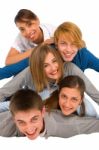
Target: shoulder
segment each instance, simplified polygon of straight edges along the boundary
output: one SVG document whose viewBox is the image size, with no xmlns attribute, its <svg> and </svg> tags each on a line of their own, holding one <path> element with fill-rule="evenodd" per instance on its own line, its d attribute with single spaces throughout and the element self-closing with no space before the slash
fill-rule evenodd
<svg viewBox="0 0 99 150">
<path fill-rule="evenodd" d="M 40 24 L 41 29 L 45 29 L 50 31 L 54 31 L 56 28 L 54 25 L 50 24 Z"/>
<path fill-rule="evenodd" d="M 89 55 L 91 52 L 85 47 L 83 48 L 81 48 L 78 52 L 78 54 L 83 55 Z"/>
<path fill-rule="evenodd" d="M 67 70 L 65 69 L 70 70 L 74 68 L 80 69 L 77 67 L 78 66 L 71 62 L 65 62 L 64 65 L 64 70 Z"/>
</svg>

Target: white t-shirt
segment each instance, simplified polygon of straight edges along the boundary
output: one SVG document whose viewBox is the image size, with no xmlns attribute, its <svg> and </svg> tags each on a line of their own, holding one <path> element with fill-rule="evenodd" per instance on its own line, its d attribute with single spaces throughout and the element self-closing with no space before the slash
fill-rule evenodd
<svg viewBox="0 0 99 150">
<path fill-rule="evenodd" d="M 30 41 L 24 37 L 19 33 L 14 42 L 12 45 L 12 47 L 16 49 L 21 53 L 27 51 L 27 50 L 36 46 L 38 45 L 36 44 L 31 41 Z M 47 39 L 51 39 L 49 38 L 53 37 L 54 32 L 56 28 L 53 26 L 49 24 L 41 24 L 40 27 L 42 29 L 44 37 L 44 41 Z"/>
</svg>

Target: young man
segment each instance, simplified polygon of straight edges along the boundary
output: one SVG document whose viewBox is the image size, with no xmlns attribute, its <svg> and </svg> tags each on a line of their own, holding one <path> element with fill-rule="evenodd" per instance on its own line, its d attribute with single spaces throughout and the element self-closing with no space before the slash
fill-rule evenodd
<svg viewBox="0 0 99 150">
<path fill-rule="evenodd" d="M 56 110 L 53 111 L 49 113 L 45 112 L 45 108 L 42 101 L 41 97 L 38 94 L 31 90 L 27 89 L 21 89 L 15 93 L 11 99 L 10 108 L 11 113 L 8 111 L 1 113 L 0 114 L 0 119 L 2 120 L 0 124 L 0 136 L 4 136 L 8 137 L 13 136 L 26 136 L 30 139 L 32 140 L 36 139 L 39 135 L 42 136 L 46 137 L 53 136 L 67 138 L 78 134 L 82 134 L 86 133 L 87 134 L 95 132 L 99 132 L 99 120 L 95 119 L 97 118 L 83 117 L 79 117 L 75 115 L 71 115 L 67 117 L 63 115 L 60 111 Z M 14 119 L 14 123 L 13 121 Z"/>
<path fill-rule="evenodd" d="M 20 32 L 16 38 L 8 54 L 5 62 L 7 66 L 3 67 L 5 68 L 0 68 L 0 80 L 6 78 L 10 77 L 17 74 L 24 69 L 29 65 L 28 59 L 34 47 L 41 43 L 45 42 L 49 44 L 52 43 L 53 40 L 52 39 L 55 28 L 55 27 L 49 24 L 40 24 L 40 22 L 38 16 L 30 10 L 26 9 L 20 9 L 15 17 L 14 21 Z"/>
</svg>

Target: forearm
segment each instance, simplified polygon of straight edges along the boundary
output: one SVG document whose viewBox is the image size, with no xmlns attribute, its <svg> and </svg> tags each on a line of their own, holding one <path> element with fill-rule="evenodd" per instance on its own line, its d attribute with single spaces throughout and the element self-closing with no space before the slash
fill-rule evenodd
<svg viewBox="0 0 99 150">
<path fill-rule="evenodd" d="M 6 65 L 8 65 L 16 63 L 26 58 L 30 57 L 32 50 L 33 49 L 29 50 L 25 51 L 27 52 L 22 53 L 18 53 L 14 55 L 9 55 L 6 59 Z"/>
<path fill-rule="evenodd" d="M 22 86 L 26 84 L 26 77 L 28 73 L 29 75 L 29 71 L 27 67 L 26 69 L 22 71 L 22 72 L 17 75 L 11 80 L 7 83 L 1 88 L 0 89 L 0 101 L 4 101 L 5 98 L 8 97 L 12 96 L 15 92 L 21 88 L 22 88 Z"/>
</svg>

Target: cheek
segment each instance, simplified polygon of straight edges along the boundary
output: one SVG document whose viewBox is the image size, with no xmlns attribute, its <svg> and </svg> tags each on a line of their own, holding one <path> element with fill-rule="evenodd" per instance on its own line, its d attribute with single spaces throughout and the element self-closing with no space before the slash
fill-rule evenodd
<svg viewBox="0 0 99 150">
<path fill-rule="evenodd" d="M 24 132 L 25 131 L 25 127 L 21 126 L 18 124 L 16 124 L 18 128 L 21 132 Z"/>
<path fill-rule="evenodd" d="M 48 69 L 47 68 L 45 69 L 44 70 L 46 77 L 48 74 Z"/>
</svg>

